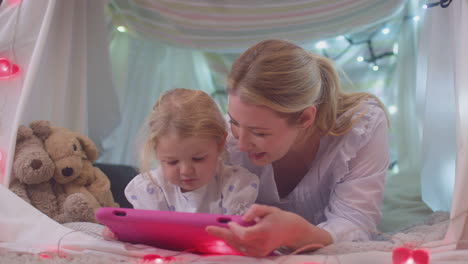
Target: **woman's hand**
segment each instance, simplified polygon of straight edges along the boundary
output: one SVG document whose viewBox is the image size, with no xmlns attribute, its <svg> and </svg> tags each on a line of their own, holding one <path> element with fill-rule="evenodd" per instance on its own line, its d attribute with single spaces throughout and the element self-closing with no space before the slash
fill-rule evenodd
<svg viewBox="0 0 468 264">
<path fill-rule="evenodd" d="M 210 234 L 224 240 L 229 245 L 238 251 L 246 255 L 257 257 L 266 256 L 276 249 L 282 246 L 286 246 L 293 250 L 309 244 L 317 244 L 326 245 L 331 243 L 331 237 L 328 232 L 316 227 L 297 214 L 281 210 L 275 207 L 253 204 L 243 216 L 243 220 L 247 222 L 255 221 L 256 225 L 244 227 L 234 222 L 228 223 L 229 229 L 220 227 L 210 226 L 205 229 Z"/>
</svg>

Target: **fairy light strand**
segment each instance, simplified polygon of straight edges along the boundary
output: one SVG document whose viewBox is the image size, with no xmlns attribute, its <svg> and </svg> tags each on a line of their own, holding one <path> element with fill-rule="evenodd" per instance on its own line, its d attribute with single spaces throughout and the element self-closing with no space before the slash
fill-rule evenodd
<svg viewBox="0 0 468 264">
<path fill-rule="evenodd" d="M 441 1 L 430 3 L 425 4 L 424 6 L 425 10 L 426 8 L 430 8 L 439 6 L 443 8 L 445 8 L 449 7 L 449 6 L 452 2 L 452 0 L 441 0 Z"/>
</svg>

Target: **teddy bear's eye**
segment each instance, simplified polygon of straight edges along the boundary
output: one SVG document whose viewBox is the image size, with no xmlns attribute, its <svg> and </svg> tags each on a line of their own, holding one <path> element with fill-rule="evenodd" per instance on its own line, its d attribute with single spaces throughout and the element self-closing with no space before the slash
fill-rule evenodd
<svg viewBox="0 0 468 264">
<path fill-rule="evenodd" d="M 73 150 L 76 151 L 77 149 L 77 147 L 74 143 L 73 145 Z"/>
</svg>

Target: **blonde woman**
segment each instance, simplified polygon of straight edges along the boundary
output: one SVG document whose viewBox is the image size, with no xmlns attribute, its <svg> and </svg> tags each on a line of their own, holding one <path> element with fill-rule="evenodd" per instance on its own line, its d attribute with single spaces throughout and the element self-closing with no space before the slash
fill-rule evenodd
<svg viewBox="0 0 468 264">
<path fill-rule="evenodd" d="M 210 96 L 203 91 L 178 88 L 171 90 L 163 94 L 156 103 L 146 122 L 147 135 L 141 155 L 141 168 L 142 174 L 136 176 L 127 186 L 125 190 L 125 195 L 134 208 L 142 209 L 238 215 L 243 214 L 248 207 L 254 202 L 257 196 L 259 180 L 257 176 L 238 166 L 225 165 L 222 158 L 227 134 L 226 123 L 217 106 Z M 155 169 L 150 170 L 151 161 L 157 161 L 158 165 Z"/>
<path fill-rule="evenodd" d="M 389 163 L 387 135 L 388 131 L 388 121 L 383 106 L 377 98 L 367 93 L 355 93 L 347 94 L 341 91 L 338 75 L 331 62 L 326 58 L 309 53 L 295 44 L 281 40 L 265 40 L 248 49 L 236 59 L 228 76 L 228 112 L 230 120 L 231 132 L 227 140 L 227 147 L 232 163 L 246 168 L 260 177 L 260 188 L 256 204 L 250 207 L 243 217 L 245 221 L 257 221 L 256 226 L 242 227 L 231 222 L 228 228 L 207 227 L 209 233 L 224 240 L 234 248 L 249 256 L 263 256 L 280 247 L 294 250 L 311 245 L 328 245 L 335 242 L 369 239 L 380 218 L 380 207 L 383 197 L 385 176 Z"/>
</svg>

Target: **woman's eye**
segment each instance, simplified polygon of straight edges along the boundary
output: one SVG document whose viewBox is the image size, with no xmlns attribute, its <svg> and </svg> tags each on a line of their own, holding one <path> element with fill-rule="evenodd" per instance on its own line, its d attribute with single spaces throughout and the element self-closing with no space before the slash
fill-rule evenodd
<svg viewBox="0 0 468 264">
<path fill-rule="evenodd" d="M 172 161 L 167 161 L 167 164 L 172 165 L 176 165 L 178 162 L 178 160 L 174 160 Z"/>
<path fill-rule="evenodd" d="M 233 120 L 229 120 L 229 122 L 231 125 L 238 126 L 238 123 L 237 122 Z"/>
<path fill-rule="evenodd" d="M 193 157 L 192 160 L 196 162 L 199 162 L 204 160 L 204 157 Z"/>
</svg>

